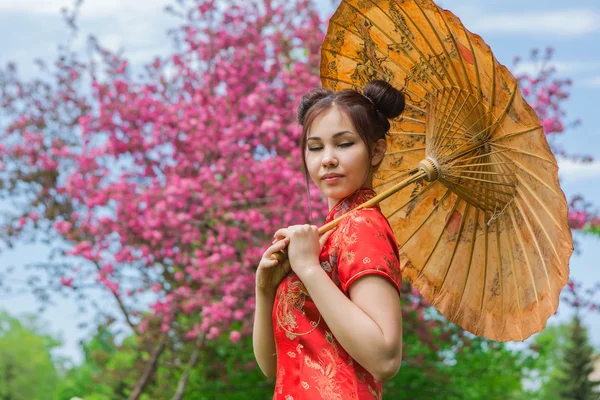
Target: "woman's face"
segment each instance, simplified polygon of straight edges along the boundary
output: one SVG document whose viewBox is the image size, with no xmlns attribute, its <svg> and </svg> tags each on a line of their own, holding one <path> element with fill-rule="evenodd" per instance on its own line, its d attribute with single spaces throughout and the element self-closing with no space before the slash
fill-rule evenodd
<svg viewBox="0 0 600 400">
<path fill-rule="evenodd" d="M 307 134 L 306 163 L 308 171 L 312 179 L 322 192 L 328 199 L 330 209 L 340 200 L 348 196 L 362 187 L 372 187 L 371 163 L 369 159 L 368 148 L 356 131 L 350 120 L 339 108 L 334 106 L 316 118 L 313 122 Z"/>
</svg>

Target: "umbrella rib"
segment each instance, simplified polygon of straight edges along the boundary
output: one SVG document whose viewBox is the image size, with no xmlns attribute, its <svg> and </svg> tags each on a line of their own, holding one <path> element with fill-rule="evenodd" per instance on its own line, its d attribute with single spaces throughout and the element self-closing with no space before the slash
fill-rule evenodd
<svg viewBox="0 0 600 400">
<path fill-rule="evenodd" d="M 524 151 L 514 148 L 507 146 L 501 145 L 497 143 L 492 143 L 489 145 L 505 149 L 524 155 L 530 156 L 551 164 L 555 164 L 554 162 L 543 157 L 539 155 Z"/>
<path fill-rule="evenodd" d="M 509 214 L 514 227 L 515 227 L 515 231 L 519 245 L 523 254 L 531 282 L 535 297 L 536 303 L 540 302 L 537 288 L 535 284 L 535 280 L 529 258 L 526 252 L 526 250 L 520 230 L 517 225 L 516 220 L 513 209 L 509 208 Z M 539 315 L 536 313 L 533 314 L 537 317 L 539 324 Z"/>
<path fill-rule="evenodd" d="M 391 213 L 385 218 L 389 218 L 396 214 L 399 211 L 405 207 L 411 202 L 421 196 L 426 192 L 432 187 L 434 182 L 430 183 L 421 190 L 421 192 L 415 195 L 411 195 L 407 201 Z"/>
<path fill-rule="evenodd" d="M 465 222 L 469 213 L 471 206 L 468 202 L 466 204 L 463 216 L 461 220 L 459 231 L 457 234 L 456 242 L 453 248 L 453 251 L 449 262 L 444 274 L 440 287 L 440 292 L 442 291 L 446 281 L 449 272 L 455 257 L 456 253 L 464 227 Z"/>
<path fill-rule="evenodd" d="M 461 175 L 445 174 L 445 176 L 451 176 L 457 178 L 471 180 L 473 181 L 485 183 L 493 185 L 502 186 L 515 187 L 515 185 L 513 184 L 507 183 L 503 183 L 472 177 Z"/>
<path fill-rule="evenodd" d="M 414 136 L 426 136 L 426 134 L 425 133 L 417 132 L 401 131 L 403 132 L 394 131 L 390 131 L 389 133 L 390 137 L 392 135 Z"/>
<path fill-rule="evenodd" d="M 465 80 L 465 84 L 471 93 L 472 89 L 470 84 L 470 80 L 466 71 L 466 66 L 465 68 L 464 62 L 457 45 L 452 31 L 449 27 L 445 16 L 443 12 L 440 12 L 441 19 L 443 21 L 448 33 L 448 37 L 452 40 L 452 43 L 458 59 L 460 63 Z"/>
<path fill-rule="evenodd" d="M 415 44 L 406 33 L 402 26 L 397 25 L 395 26 L 403 31 L 404 36 L 418 53 L 429 68 L 436 76 L 437 80 L 441 83 L 442 87 L 445 85 L 444 79 L 429 62 L 427 58 Z M 376 7 L 391 21 L 393 20 L 375 1 L 369 0 L 372 4 Z M 399 43 L 395 42 L 393 38 L 386 34 L 386 35 L 395 45 L 399 45 Z M 410 17 L 406 14 L 402 8 L 400 9 L 415 26 L 415 24 Z M 381 32 L 385 32 L 374 23 L 373 23 Z M 433 53 L 434 54 L 433 50 L 429 44 L 429 46 Z M 417 26 L 417 30 L 421 33 L 419 29 Z M 440 60 L 438 57 L 438 61 L 442 64 Z M 365 18 L 366 19 L 365 15 L 361 13 Z M 404 51 L 407 56 L 409 55 Z M 416 63 L 413 64 L 417 65 Z"/>
<path fill-rule="evenodd" d="M 547 267 L 545 258 L 543 257 L 543 253 L 538 240 L 528 219 L 525 214 L 523 209 L 518 199 L 514 202 L 516 203 L 517 207 L 522 215 L 522 217 L 525 222 L 527 228 L 533 240 L 543 267 L 549 291 L 551 292 L 552 288 L 548 271 L 548 267 Z M 554 304 L 552 304 L 552 300 L 548 296 L 547 298 L 551 306 L 554 307 Z"/>
<path fill-rule="evenodd" d="M 461 292 L 459 299 L 459 305 L 457 308 L 457 313 L 460 308 L 462 304 L 462 300 L 463 300 L 467 285 L 470 273 L 471 268 L 473 263 L 473 258 L 475 246 L 475 242 L 477 238 L 476 236 L 477 232 L 479 215 L 480 209 L 475 207 L 475 215 L 473 224 L 473 228 L 470 245 L 469 256 L 469 260 L 467 268 L 466 276 Z"/>
<path fill-rule="evenodd" d="M 461 304 L 463 299 L 470 273 L 471 267 L 472 267 L 473 257 L 477 236 L 476 236 L 479 223 L 479 215 L 480 209 L 476 207 L 476 211 L 474 219 L 469 261 L 466 278 L 461 294 L 459 305 Z M 491 200 L 488 195 L 487 185 L 483 185 L 484 191 L 482 194 L 484 204 L 490 204 Z M 481 173 L 484 166 L 476 167 L 477 173 Z M 481 310 L 483 307 L 483 301 L 484 297 L 482 293 L 482 298 L 479 319 L 481 318 Z M 484 277 L 483 284 L 483 289 L 485 292 L 485 287 L 486 281 Z M 487 235 L 485 238 L 486 242 L 485 243 L 487 249 Z M 487 269 L 487 264 L 483 267 Z M 484 275 L 488 272 L 485 270 Z M 485 208 L 484 210 L 484 218 L 485 216 Z M 484 220 L 485 223 L 485 217 Z"/>
<path fill-rule="evenodd" d="M 563 230 L 559 222 L 555 219 L 554 215 L 547 207 L 545 202 L 540 199 L 537 195 L 521 177 L 517 175 L 517 179 L 518 181 L 530 194 L 542 207 L 546 213 L 551 219 L 559 230 L 562 232 Z M 517 191 L 519 191 L 519 187 L 517 187 Z"/>
<path fill-rule="evenodd" d="M 402 8 L 399 9 L 413 25 L 417 30 L 420 35 L 424 40 L 427 44 L 432 54 L 436 57 L 438 61 L 440 66 L 444 69 L 445 75 L 449 78 L 451 85 L 455 85 L 454 81 L 446 68 L 443 62 L 433 48 L 431 44 L 427 39 L 423 33 L 420 28 L 414 21 L 408 13 Z M 432 27 L 430 22 L 431 30 L 440 41 L 439 36 L 433 27 Z M 448 60 L 450 59 L 449 55 L 447 51 L 445 51 L 447 59 Z M 391 17 L 382 10 L 389 18 Z M 444 46 L 442 45 L 442 49 L 446 50 Z M 413 45 L 414 46 L 414 42 L 410 41 Z M 449 61 L 448 63 L 452 65 Z"/>
<path fill-rule="evenodd" d="M 515 176 L 515 174 L 513 173 L 494 172 L 490 171 L 480 171 L 469 170 L 465 171 L 458 171 L 462 174 L 470 174 L 487 175 L 508 176 Z M 481 166 L 486 166 L 490 164 L 488 164 L 478 164 Z M 462 177 L 462 175 L 450 175 L 453 176 Z M 446 174 L 444 175 L 448 175 L 450 174 Z M 447 169 L 450 170 L 452 169 Z"/>
<path fill-rule="evenodd" d="M 496 138 L 492 138 L 489 142 L 493 144 L 497 145 L 498 142 L 508 139 L 540 129 L 542 127 L 541 125 L 537 125 L 537 126 L 525 129 L 525 130 L 510 133 Z"/>
<path fill-rule="evenodd" d="M 483 226 L 484 230 L 484 275 L 482 289 L 481 297 L 480 312 L 479 319 L 481 320 L 483 314 L 484 302 L 487 284 L 488 256 L 489 247 L 488 230 L 488 224 L 485 222 L 487 214 L 485 210 L 483 217 L 484 222 Z"/>
<path fill-rule="evenodd" d="M 439 143 L 443 143 L 448 135 L 452 131 L 449 127 L 447 130 L 442 130 L 437 137 L 440 139 L 436 139 L 434 143 L 437 145 Z M 454 127 L 457 120 L 465 105 L 467 104 L 470 94 L 466 94 L 464 102 L 461 105 L 460 109 L 456 113 L 454 119 L 451 124 L 451 127 Z M 474 111 L 474 107 L 465 118 L 461 124 L 453 131 L 455 135 L 459 133 L 466 133 L 466 130 L 462 131 L 459 131 L 462 126 L 464 122 L 470 115 Z M 460 91 L 461 95 L 463 93 L 461 89 Z M 460 137 L 462 140 L 467 140 L 461 137 Z M 458 100 L 458 95 L 457 98 Z"/>
<path fill-rule="evenodd" d="M 481 305 L 479 308 L 479 319 L 481 320 L 483 313 L 483 305 L 485 297 L 485 290 L 487 286 L 487 279 L 488 257 L 489 246 L 488 231 L 488 226 L 485 222 L 487 214 L 485 210 L 483 213 L 483 236 L 485 240 L 483 256 L 483 285 L 481 289 Z"/>
<path fill-rule="evenodd" d="M 373 25 L 375 27 L 395 45 L 400 45 L 392 38 L 381 28 L 373 21 L 369 19 L 356 7 L 349 3 L 344 3 L 352 8 L 366 20 L 370 21 Z M 421 67 L 418 63 L 414 61 L 406 51 L 400 46 L 398 46 L 402 51 L 405 54 L 406 58 L 426 76 L 428 77 L 427 81 L 435 88 L 433 89 L 439 90 L 439 88 L 433 82 L 433 81 L 425 71 Z M 400 65 L 387 55 L 386 58 L 391 61 L 395 64 L 399 66 Z M 359 38 L 364 41 L 360 35 L 355 35 Z"/>
<path fill-rule="evenodd" d="M 451 211 L 450 211 L 446 220 L 444 226 L 441 230 L 437 240 L 429 254 L 423 266 L 419 272 L 419 275 L 416 280 L 418 280 L 421 275 L 423 275 L 425 270 L 428 265 L 429 261 L 436 249 L 439 244 L 444 233 L 459 203 L 462 199 L 457 196 L 456 200 Z M 408 243 L 408 239 L 402 246 L 403 247 Z"/>
<path fill-rule="evenodd" d="M 480 193 L 472 191 L 470 187 L 452 182 L 451 182 L 445 180 L 443 181 L 447 182 L 446 186 L 451 187 L 451 190 L 455 191 L 456 194 L 462 197 L 465 201 L 470 202 L 466 199 L 470 199 L 475 198 L 479 200 L 484 196 Z M 512 193 L 502 191 L 490 188 L 489 187 L 488 191 L 499 193 L 508 196 L 512 196 Z M 486 205 L 492 208 L 493 204 L 488 204 Z"/>
<path fill-rule="evenodd" d="M 491 52 L 490 52 L 492 60 L 491 66 L 492 78 L 491 77 L 492 83 L 491 93 L 490 108 L 489 106 L 490 114 L 489 112 L 490 117 L 487 124 L 490 127 L 493 119 L 493 112 L 496 100 L 496 64 L 497 62 L 495 58 Z"/>
<path fill-rule="evenodd" d="M 534 178 L 551 191 L 554 195 L 559 196 L 559 194 L 548 184 L 537 175 L 533 172 L 523 166 L 522 164 L 515 160 L 512 160 L 514 164 L 520 168 L 520 169 L 528 174 Z M 508 158 L 505 154 L 501 154 L 502 157 L 507 158 Z"/>
<path fill-rule="evenodd" d="M 437 127 L 441 128 L 439 130 L 443 130 L 447 123 L 450 117 L 449 113 L 447 113 L 448 106 L 450 102 L 451 94 L 452 93 L 448 93 L 448 97 L 447 101 L 444 102 L 444 110 L 441 115 L 447 117 L 443 119 L 438 117 L 436 113 L 432 113 L 433 116 L 436 122 L 434 125 L 432 132 L 438 131 Z M 436 139 L 436 137 L 434 137 L 432 147 L 435 147 Z M 445 98 L 444 94 L 448 91 L 444 90 L 442 92 L 442 98 Z M 438 122 L 442 122 L 439 125 Z M 455 99 L 455 103 L 456 101 L 458 99 Z M 437 100 L 436 98 L 436 102 L 437 104 Z"/>
<path fill-rule="evenodd" d="M 418 147 L 420 148 L 415 148 L 399 150 L 398 151 L 390 152 L 386 153 L 386 155 L 390 155 L 401 154 L 414 151 L 422 150 L 426 150 L 426 147 Z"/>
<path fill-rule="evenodd" d="M 499 276 L 500 296 L 501 305 L 502 313 L 502 318 L 504 322 L 502 333 L 503 334 L 506 328 L 505 308 L 504 285 L 503 276 L 502 253 L 501 248 L 500 225 L 500 220 L 495 220 L 494 222 L 496 230 L 496 245 L 498 256 L 498 272 Z"/>
<path fill-rule="evenodd" d="M 475 72 L 477 85 L 478 100 L 481 104 L 483 95 L 481 88 L 481 82 L 480 71 L 478 67 L 478 63 L 477 56 L 474 50 L 470 37 L 469 33 L 466 29 L 464 25 L 461 24 L 466 38 L 470 48 L 473 59 L 473 64 Z"/>
<path fill-rule="evenodd" d="M 550 236 L 547 231 L 535 209 L 531 204 L 525 197 L 521 191 L 517 187 L 517 191 L 525 205 L 533 214 L 536 221 L 540 227 L 552 249 L 554 254 L 559 261 L 560 257 L 554 243 L 550 238 Z"/>
<path fill-rule="evenodd" d="M 447 58 L 448 62 L 453 70 L 454 74 L 459 81 L 461 80 L 459 75 L 453 62 L 451 62 L 451 57 L 446 47 L 437 31 L 434 27 L 432 22 L 418 2 L 415 3 L 425 18 L 431 29 L 431 30 L 435 35 Z M 464 82 L 460 81 L 460 86 L 464 86 L 465 82 L 469 82 L 467 78 Z"/>
<path fill-rule="evenodd" d="M 459 90 L 459 95 L 457 95 L 453 103 L 449 112 L 446 112 L 449 101 L 446 103 L 444 111 L 442 114 L 446 116 L 443 124 L 438 131 L 439 132 L 434 138 L 433 144 L 432 148 L 436 148 L 438 144 L 443 142 L 443 136 L 442 138 L 444 132 L 451 132 L 454 127 L 454 133 L 466 133 L 466 131 L 459 132 L 461 125 L 457 128 L 455 124 L 466 101 L 462 104 L 460 110 L 456 111 L 455 108 L 457 102 L 462 91 Z M 448 125 L 448 122 L 454 113 L 454 119 L 450 125 Z M 451 95 L 454 87 L 449 90 Z M 466 140 L 461 136 L 457 136 L 461 139 Z M 450 101 L 450 94 L 449 99 Z"/>
<path fill-rule="evenodd" d="M 457 164 L 460 162 L 483 158 L 485 157 L 493 154 L 505 152 L 510 150 L 500 150 L 500 151 L 485 153 L 467 158 L 456 159 L 452 165 L 453 169 L 455 165 L 456 166 L 461 166 L 459 167 L 465 166 L 478 165 L 476 164 Z"/>
<path fill-rule="evenodd" d="M 473 112 L 477 110 L 477 104 L 474 104 L 471 108 L 469 112 L 463 119 L 461 123 L 458 128 L 453 131 L 450 130 L 449 129 L 444 138 L 444 142 L 451 131 L 454 134 L 450 136 L 448 140 L 453 139 L 453 141 L 449 144 L 454 145 L 458 139 L 463 137 L 455 134 L 460 133 L 467 134 L 473 126 L 474 126 L 481 120 L 481 116 L 473 123 L 469 127 L 465 128 L 461 131 L 460 130 L 467 121 Z M 464 139 L 468 141 L 471 138 Z"/>
<path fill-rule="evenodd" d="M 508 244 L 506 249 L 508 250 L 512 274 L 513 276 L 513 280 L 515 287 L 516 296 L 517 304 L 520 316 L 518 321 L 522 321 L 523 312 L 521 304 L 520 293 L 520 289 L 517 278 L 515 265 L 513 248 L 509 240 L 510 235 L 508 234 L 508 230 L 506 224 L 505 217 L 501 217 L 503 224 L 504 230 L 506 233 L 505 237 Z M 520 323 L 516 325 L 518 330 L 521 337 L 523 336 Z"/>
<path fill-rule="evenodd" d="M 401 116 L 397 119 L 401 122 L 406 120 L 411 122 L 416 123 L 423 125 L 427 124 L 423 121 L 409 117 L 405 116 Z"/>
<path fill-rule="evenodd" d="M 388 178 L 381 183 L 373 186 L 376 188 L 389 184 L 392 184 L 397 180 L 405 176 L 410 175 L 411 171 L 412 170 L 405 171 L 389 170 L 391 171 L 395 171 L 398 173 Z"/>
<path fill-rule="evenodd" d="M 451 192 L 448 188 L 442 197 L 436 205 L 435 205 L 427 216 L 416 229 L 414 229 L 412 233 L 404 242 L 399 248 L 403 248 L 425 224 L 437 209 L 439 206 Z"/>
<path fill-rule="evenodd" d="M 516 81 L 511 94 L 511 95 L 502 113 L 501 114 L 496 120 L 489 130 L 491 134 L 503 120 L 508 113 L 508 111 L 512 105 L 516 95 L 518 87 L 518 83 Z"/>
<path fill-rule="evenodd" d="M 455 154 L 461 149 L 467 145 L 477 140 L 483 131 L 481 131 L 475 135 L 470 137 L 463 143 L 452 153 L 450 155 L 447 159 L 453 159 Z M 483 114 L 479 116 L 479 117 L 476 121 L 471 124 L 467 130 L 468 131 L 474 126 L 480 122 L 485 116 L 487 114 Z M 458 139 L 454 139 L 451 143 L 448 144 L 448 146 L 452 146 L 456 144 L 457 140 Z M 477 148 L 482 147 L 485 143 L 486 142 L 482 142 L 479 146 L 476 146 L 473 150 Z M 477 108 L 474 106 L 473 110 Z"/>
<path fill-rule="evenodd" d="M 488 166 L 495 165 L 511 165 L 514 163 L 504 162 L 498 162 L 494 163 L 489 163 L 469 164 L 453 164 L 447 169 L 458 169 L 476 166 L 480 166 L 484 165 Z M 482 157 L 490 155 L 492 153 L 488 153 L 481 156 L 476 157 L 478 158 L 482 158 Z"/>
<path fill-rule="evenodd" d="M 381 72 L 376 69 L 364 64 L 361 64 L 363 60 L 359 60 L 329 49 L 324 49 L 324 51 L 328 52 L 341 58 L 345 58 L 358 64 L 360 64 L 364 67 L 374 72 L 382 78 L 386 78 Z M 320 75 L 320 78 L 323 78 L 344 83 L 350 85 L 354 86 L 355 83 L 342 80 L 338 78 L 334 78 L 322 75 Z M 413 76 L 400 65 L 396 64 L 403 70 L 405 74 L 411 78 L 421 86 L 424 91 L 428 92 L 429 90 L 417 81 L 415 80 Z M 426 103 L 428 103 L 428 101 L 417 93 L 405 86 L 404 90 L 419 98 L 421 100 Z M 424 113 L 425 111 L 415 106 L 409 105 L 412 104 L 407 102 L 406 105 Z M 347 29 L 338 24 L 342 28 L 347 30 Z"/>
</svg>

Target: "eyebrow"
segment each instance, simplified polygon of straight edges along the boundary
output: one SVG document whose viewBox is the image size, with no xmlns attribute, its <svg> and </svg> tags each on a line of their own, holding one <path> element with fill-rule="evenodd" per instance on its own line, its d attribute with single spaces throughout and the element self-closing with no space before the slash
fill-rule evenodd
<svg viewBox="0 0 600 400">
<path fill-rule="evenodd" d="M 335 138 L 342 135 L 346 133 L 349 133 L 354 134 L 354 132 L 346 130 L 342 131 L 340 131 L 332 135 L 334 136 L 331 137 Z M 317 140 L 321 140 L 321 138 L 316 136 L 312 136 L 308 138 L 307 137 L 307 141 L 311 140 L 312 139 Z"/>
</svg>

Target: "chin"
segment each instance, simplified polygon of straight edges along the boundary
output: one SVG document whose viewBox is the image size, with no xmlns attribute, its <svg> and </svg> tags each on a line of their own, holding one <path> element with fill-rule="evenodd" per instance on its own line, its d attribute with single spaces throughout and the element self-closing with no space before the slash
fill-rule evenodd
<svg viewBox="0 0 600 400">
<path fill-rule="evenodd" d="M 338 200 L 340 200 L 350 195 L 359 189 L 359 187 L 353 188 L 349 188 L 346 186 L 335 186 L 331 187 L 331 186 L 324 185 L 321 189 L 322 193 L 328 198 Z"/>
</svg>

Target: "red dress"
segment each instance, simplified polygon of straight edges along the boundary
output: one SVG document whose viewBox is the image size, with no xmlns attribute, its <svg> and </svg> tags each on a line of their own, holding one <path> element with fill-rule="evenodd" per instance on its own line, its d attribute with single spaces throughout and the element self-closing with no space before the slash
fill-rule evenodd
<svg viewBox="0 0 600 400">
<path fill-rule="evenodd" d="M 296 274 L 292 270 L 281 282 L 276 293 L 272 317 L 277 354 L 277 373 L 274 400 L 319 400 L 381 399 L 381 384 L 346 352 L 337 341 L 322 318 L 305 287 Z M 401 275 L 397 242 L 387 220 L 380 211 L 379 206 L 353 212 L 336 227 L 323 248 L 319 258 L 321 266 L 342 292 L 349 297 L 348 289 L 351 283 L 363 275 L 376 274 L 386 278 L 399 290 L 401 283 Z M 376 195 L 372 189 L 363 189 L 341 201 L 328 212 L 327 223 Z"/>
</svg>

